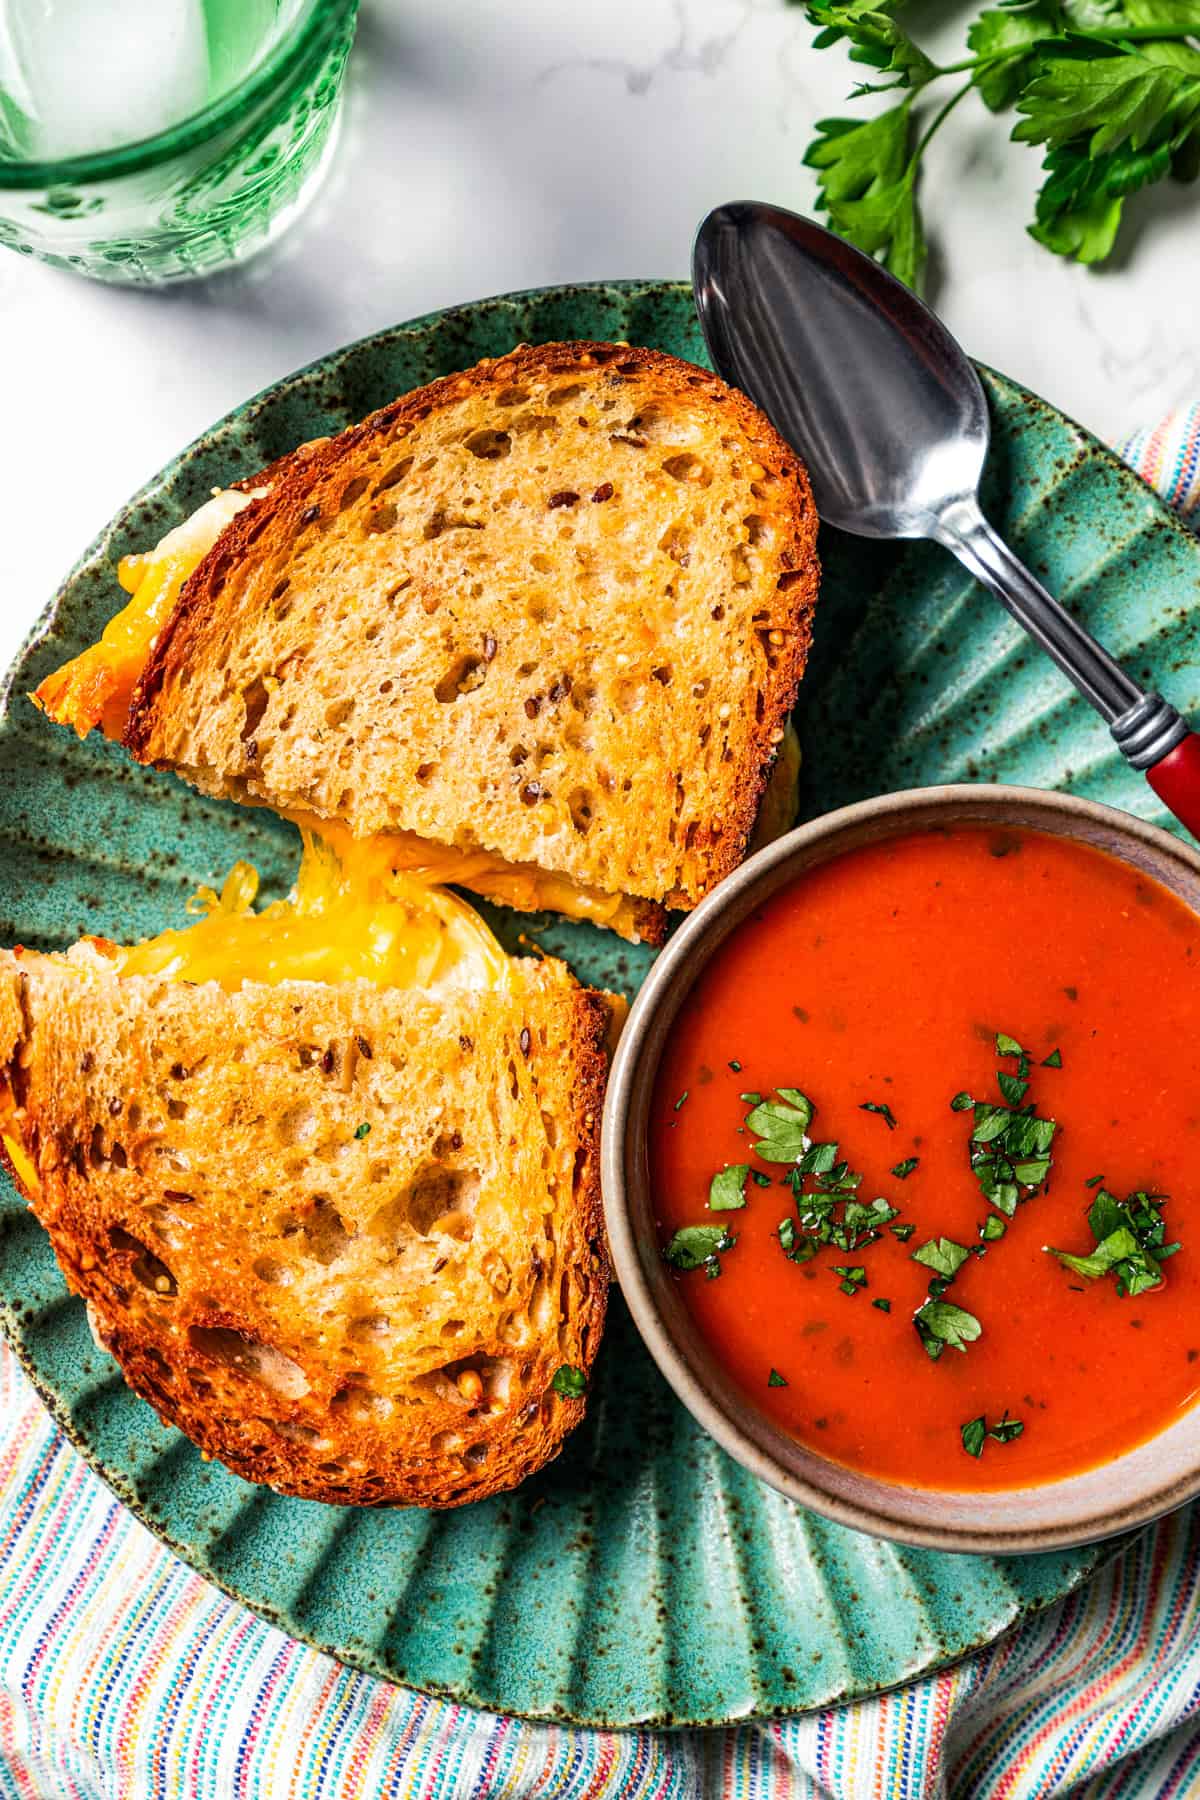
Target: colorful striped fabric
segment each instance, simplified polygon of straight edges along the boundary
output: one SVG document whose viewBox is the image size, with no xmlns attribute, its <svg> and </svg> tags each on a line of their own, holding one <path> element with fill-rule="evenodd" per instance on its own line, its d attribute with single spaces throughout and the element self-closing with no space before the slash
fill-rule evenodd
<svg viewBox="0 0 1200 1800">
<path fill-rule="evenodd" d="M 375 1800 L 754 1800 L 1027 1800 L 1068 1791 L 1087 1800 L 1184 1800 L 1200 1794 L 1200 1502 L 1160 1523 L 1078 1594 L 962 1665 L 878 1700 L 793 1720 L 707 1733 L 610 1733 L 531 1726 L 423 1698 L 350 1672 L 261 1622 L 191 1573 L 122 1508 L 57 1432 L 6 1347 L 0 1349 L 0 1800 Z M 1123 454 L 1184 512 L 1200 500 L 1200 404 L 1129 441 Z"/>
</svg>

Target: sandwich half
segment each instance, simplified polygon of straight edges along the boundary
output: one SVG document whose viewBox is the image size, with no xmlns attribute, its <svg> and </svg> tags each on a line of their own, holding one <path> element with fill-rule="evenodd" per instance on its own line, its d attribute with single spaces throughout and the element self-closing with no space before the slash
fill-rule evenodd
<svg viewBox="0 0 1200 1800">
<path fill-rule="evenodd" d="M 256 913 L 254 871 L 239 864 L 195 924 L 128 948 L 91 938 L 64 954 L 0 951 L 0 1144 L 14 1176 L 48 1233 L 71 1288 L 86 1299 L 95 1335 L 159 1414 L 241 1475 L 290 1494 L 337 1503 L 453 1506 L 514 1486 L 553 1456 L 578 1418 L 604 1320 L 608 1275 L 598 1188 L 598 1139 L 611 1014 L 607 998 L 580 988 L 561 962 L 509 958 L 465 902 L 391 872 L 375 852 L 354 846 L 344 856 L 310 835 L 293 897 Z"/>
<path fill-rule="evenodd" d="M 299 822 L 337 821 L 356 839 L 386 840 L 391 867 L 474 889 L 516 907 L 592 918 L 634 938 L 661 941 L 667 908 L 691 909 L 745 853 L 805 666 L 818 577 L 815 510 L 804 469 L 761 412 L 710 373 L 656 351 L 591 342 L 524 347 L 407 395 L 335 438 L 310 444 L 210 503 L 154 550 L 121 565 L 131 601 L 95 645 L 41 684 L 36 700 L 58 722 L 119 737 L 137 758 L 175 771 L 207 792 L 270 806 Z"/>
</svg>

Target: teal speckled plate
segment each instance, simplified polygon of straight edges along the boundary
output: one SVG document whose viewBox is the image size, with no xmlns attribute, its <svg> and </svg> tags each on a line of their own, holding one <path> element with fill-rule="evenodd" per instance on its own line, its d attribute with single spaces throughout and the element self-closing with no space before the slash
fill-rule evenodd
<svg viewBox="0 0 1200 1800">
<path fill-rule="evenodd" d="M 558 1461 L 515 1494 L 451 1513 L 346 1511 L 279 1497 L 206 1462 L 125 1388 L 113 1362 L 96 1349 L 34 1220 L 6 1183 L 0 1189 L 0 1309 L 6 1331 L 62 1427 L 113 1489 L 190 1565 L 272 1621 L 351 1664 L 403 1684 L 516 1714 L 612 1725 L 708 1723 L 809 1708 L 882 1689 L 958 1657 L 1080 1584 L 1104 1556 L 1099 1548 L 1033 1558 L 973 1558 L 893 1546 L 835 1526 L 783 1499 L 730 1461 L 674 1401 L 616 1303 L 587 1419 Z M 489 300 L 386 331 L 289 378 L 214 427 L 131 502 L 70 575 L 15 667 L 0 736 L 0 941 L 59 948 L 87 929 L 126 939 L 182 920 L 186 896 L 245 855 L 277 893 L 288 886 L 297 844 L 292 830 L 269 816 L 206 800 L 94 739 L 82 744 L 40 719 L 24 695 L 52 666 L 90 641 L 118 603 L 117 558 L 150 543 L 219 485 L 437 375 L 530 339 L 623 338 L 703 360 L 702 344 L 685 284 L 586 285 Z M 898 787 L 976 778 L 1065 787 L 1161 819 L 1148 788 L 1121 763 L 1098 720 L 947 556 L 927 545 L 894 550 L 824 535 L 825 581 L 799 719 L 804 745 L 806 814 Z M 986 504 L 1019 551 L 1134 671 L 1200 712 L 1196 603 L 1200 549 L 1144 486 L 1081 430 L 1001 377 L 985 374 L 994 425 Z M 592 928 L 545 920 L 531 929 L 590 982 L 633 989 L 649 957 Z M 492 914 L 509 943 L 528 921 Z"/>
</svg>

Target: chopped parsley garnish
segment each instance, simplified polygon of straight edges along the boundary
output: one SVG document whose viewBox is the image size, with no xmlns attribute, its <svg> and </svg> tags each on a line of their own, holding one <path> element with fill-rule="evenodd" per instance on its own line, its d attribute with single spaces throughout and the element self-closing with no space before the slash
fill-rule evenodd
<svg viewBox="0 0 1200 1800">
<path fill-rule="evenodd" d="M 1001 1070 L 997 1077 L 998 1084 L 1005 1099 L 1012 1106 L 1019 1106 L 1023 1100 L 1029 1085 L 1028 1081 Z"/>
<path fill-rule="evenodd" d="M 979 1234 L 984 1243 L 993 1242 L 1003 1237 L 1007 1229 L 1007 1225 L 1005 1219 L 995 1214 L 991 1214 L 979 1225 Z"/>
<path fill-rule="evenodd" d="M 1166 1227 L 1160 1203 L 1167 1196 L 1137 1191 L 1121 1202 L 1101 1186 L 1088 1210 L 1087 1220 L 1097 1247 L 1089 1254 L 1081 1256 L 1045 1246 L 1071 1272 L 1093 1281 L 1114 1272 L 1119 1296 L 1134 1297 L 1163 1285 L 1161 1264 L 1180 1249 L 1179 1243 L 1165 1244 Z"/>
<path fill-rule="evenodd" d="M 1060 1049 L 1056 1047 L 1046 1058 L 1042 1059 L 1040 1066 L 1046 1068 L 1060 1069 L 1063 1065 L 1063 1061 Z"/>
<path fill-rule="evenodd" d="M 761 1171 L 750 1169 L 750 1179 L 754 1181 L 756 1185 L 766 1188 L 772 1185 L 770 1177 Z"/>
<path fill-rule="evenodd" d="M 757 1105 L 761 1103 L 762 1097 L 758 1092 L 744 1092 L 738 1097 L 745 1103 L 753 1105 Z"/>
<path fill-rule="evenodd" d="M 867 1284 L 866 1269 L 861 1265 L 834 1265 L 831 1272 L 842 1278 L 839 1283 L 841 1292 L 852 1297 Z"/>
<path fill-rule="evenodd" d="M 357 1126 L 353 1135 L 356 1140 L 362 1140 L 371 1132 L 371 1126 L 369 1122 L 364 1121 Z"/>
<path fill-rule="evenodd" d="M 742 1066 L 741 1062 L 735 1059 L 731 1059 L 728 1063 L 730 1070 L 739 1074 L 742 1070 Z"/>
<path fill-rule="evenodd" d="M 809 1146 L 807 1131 L 815 1109 L 805 1095 L 792 1088 L 776 1089 L 777 1100 L 764 1102 L 758 1094 L 745 1094 L 740 1097 L 754 1107 L 745 1120 L 746 1128 L 759 1139 L 754 1146 L 756 1152 L 765 1162 L 796 1163 L 805 1153 Z"/>
<path fill-rule="evenodd" d="M 891 1309 L 891 1300 L 883 1297 L 879 1297 L 872 1300 L 871 1305 L 877 1309 L 885 1313 L 890 1313 Z"/>
<path fill-rule="evenodd" d="M 904 1159 L 892 1167 L 891 1174 L 898 1179 L 904 1180 L 918 1167 L 920 1158 L 914 1156 Z"/>
<path fill-rule="evenodd" d="M 889 1130 L 897 1129 L 897 1121 L 888 1103 L 867 1102 L 861 1104 L 859 1110 L 877 1114 L 883 1118 Z"/>
<path fill-rule="evenodd" d="M 688 1090 L 684 1090 L 677 1099 L 674 1104 L 674 1111 L 678 1112 L 686 1101 L 688 1097 Z"/>
<path fill-rule="evenodd" d="M 981 1415 L 962 1425 L 960 1431 L 963 1450 L 976 1459 L 981 1455 L 987 1433 L 985 1417 Z"/>
<path fill-rule="evenodd" d="M 940 1237 L 928 1241 L 912 1253 L 912 1259 L 933 1271 L 948 1283 L 952 1280 L 969 1256 L 968 1249 L 945 1237 Z"/>
<path fill-rule="evenodd" d="M 769 1372 L 767 1385 L 770 1387 L 785 1387 L 789 1385 L 785 1377 L 772 1367 Z"/>
<path fill-rule="evenodd" d="M 1021 1435 L 1024 1429 L 1024 1421 L 1010 1418 L 1006 1410 L 1001 1419 L 992 1427 L 988 1426 L 984 1414 L 969 1421 L 960 1428 L 963 1449 L 970 1455 L 977 1458 L 981 1456 L 985 1442 L 989 1438 L 1002 1444 L 1011 1442 Z"/>
<path fill-rule="evenodd" d="M 1017 1074 L 999 1070 L 997 1080 L 1007 1106 L 977 1100 L 964 1090 L 950 1102 L 955 1111 L 974 1110 L 974 1120 L 969 1149 L 970 1165 L 987 1200 L 1008 1218 L 1014 1214 L 1018 1203 L 1031 1197 L 1048 1177 L 1052 1160 L 1050 1149 L 1058 1125 L 1055 1120 L 1039 1118 L 1032 1104 L 1022 1105 L 1028 1088 L 1030 1064 L 1027 1052 L 1009 1034 L 997 1033 L 996 1050 L 1000 1056 L 1018 1058 Z"/>
<path fill-rule="evenodd" d="M 889 1229 L 899 1242 L 906 1242 L 914 1235 L 916 1227 L 911 1222 L 899 1225 L 892 1224 Z"/>
<path fill-rule="evenodd" d="M 551 1382 L 552 1390 L 561 1397 L 575 1399 L 582 1398 L 587 1389 L 587 1377 L 583 1370 L 564 1363 L 556 1370 Z"/>
<path fill-rule="evenodd" d="M 1098 1174 L 1088 1179 L 1084 1185 L 1090 1189 L 1099 1186 L 1104 1180 L 1104 1174 Z"/>
<path fill-rule="evenodd" d="M 947 1346 L 965 1353 L 966 1344 L 980 1338 L 982 1328 L 977 1318 L 958 1306 L 939 1298 L 932 1298 L 925 1301 L 913 1316 L 913 1324 L 929 1357 L 936 1362 Z"/>
<path fill-rule="evenodd" d="M 727 1167 L 713 1176 L 710 1185 L 708 1205 L 711 1210 L 735 1210 L 744 1207 L 746 1203 L 745 1188 L 750 1165 L 739 1164 Z"/>
<path fill-rule="evenodd" d="M 665 1259 L 674 1267 L 686 1272 L 703 1267 L 708 1278 L 716 1278 L 721 1272 L 720 1255 L 733 1247 L 737 1240 L 722 1226 L 716 1225 L 685 1226 L 676 1231 L 664 1252 Z"/>
<path fill-rule="evenodd" d="M 753 1110 L 746 1116 L 745 1127 L 756 1139 L 754 1150 L 767 1162 L 792 1164 L 782 1181 L 792 1190 L 798 1218 L 781 1221 L 777 1231 L 783 1252 L 794 1262 L 807 1262 L 825 1245 L 851 1254 L 878 1240 L 884 1226 L 898 1215 L 898 1209 L 881 1196 L 866 1204 L 856 1197 L 862 1176 L 850 1168 L 835 1142 L 814 1142 L 808 1134 L 816 1111 L 811 1101 L 796 1088 L 778 1088 L 775 1099 L 764 1102 L 755 1094 Z"/>
</svg>

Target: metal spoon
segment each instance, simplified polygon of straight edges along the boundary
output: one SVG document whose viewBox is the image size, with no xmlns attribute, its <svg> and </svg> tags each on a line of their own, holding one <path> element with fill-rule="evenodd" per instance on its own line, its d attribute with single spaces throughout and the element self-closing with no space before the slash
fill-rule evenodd
<svg viewBox="0 0 1200 1800">
<path fill-rule="evenodd" d="M 1105 719 L 1121 752 L 1179 820 L 1200 838 L 1200 739 L 1166 700 L 1144 690 L 1038 582 L 983 517 L 977 496 L 989 440 L 989 417 L 981 382 L 962 349 L 934 314 L 876 262 L 809 219 L 765 204 L 739 201 L 716 208 L 701 225 L 693 254 L 693 285 L 699 317 L 716 371 L 754 399 L 807 464 L 820 518 L 843 531 L 874 538 L 932 538 L 946 547 L 989 589 Z"/>
</svg>

